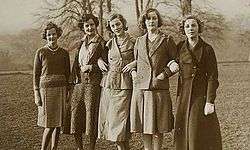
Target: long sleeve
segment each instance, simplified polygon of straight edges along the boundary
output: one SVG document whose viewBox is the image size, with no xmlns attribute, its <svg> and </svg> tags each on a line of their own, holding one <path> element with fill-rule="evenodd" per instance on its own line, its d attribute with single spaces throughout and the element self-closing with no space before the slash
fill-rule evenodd
<svg viewBox="0 0 250 150">
<path fill-rule="evenodd" d="M 42 70 L 42 64 L 40 56 L 40 52 L 38 49 L 35 55 L 34 61 L 33 72 L 33 86 L 34 90 L 38 90 L 40 88 L 39 84 L 40 82 L 40 78 Z"/>
<path fill-rule="evenodd" d="M 68 51 L 66 54 L 65 65 L 65 74 L 67 83 L 69 83 L 70 69 L 70 59 Z"/>
<path fill-rule="evenodd" d="M 166 58 L 170 61 L 168 62 L 172 61 L 176 61 L 177 53 L 177 47 L 172 37 L 170 35 L 168 38 L 167 48 L 168 50 L 169 58 Z M 172 73 L 168 66 L 165 66 L 164 68 L 164 72 L 167 77 L 169 77 L 173 75 L 175 73 Z"/>
<path fill-rule="evenodd" d="M 80 74 L 80 69 L 78 61 L 79 51 L 77 51 L 75 55 L 75 58 L 73 63 L 72 70 L 70 77 L 70 83 L 75 83 L 73 84 L 80 83 L 81 79 Z"/>
<path fill-rule="evenodd" d="M 212 103 L 214 103 L 216 96 L 216 92 L 219 85 L 218 78 L 218 73 L 217 62 L 215 54 L 213 48 L 210 46 L 208 46 L 207 49 L 206 65 L 208 85 L 207 90 L 207 102 Z"/>
</svg>

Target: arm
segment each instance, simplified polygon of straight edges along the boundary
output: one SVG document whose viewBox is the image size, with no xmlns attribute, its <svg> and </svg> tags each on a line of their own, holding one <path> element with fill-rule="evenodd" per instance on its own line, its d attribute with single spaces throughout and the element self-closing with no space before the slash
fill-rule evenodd
<svg viewBox="0 0 250 150">
<path fill-rule="evenodd" d="M 207 93 L 207 103 L 211 103 L 213 104 L 215 100 L 216 96 L 216 92 L 219 85 L 218 78 L 218 73 L 217 62 L 215 54 L 213 48 L 210 46 L 207 47 L 206 67 L 207 78 L 208 82 Z"/>
<path fill-rule="evenodd" d="M 80 71 L 80 67 L 78 62 L 79 52 L 78 50 L 75 54 L 75 58 L 73 63 L 72 70 L 70 77 L 69 82 L 74 84 L 79 83 L 81 82 Z"/>
<path fill-rule="evenodd" d="M 66 50 L 65 64 L 65 72 L 66 82 L 69 83 L 70 71 L 70 59 L 69 54 Z"/>
<path fill-rule="evenodd" d="M 135 78 L 136 76 L 137 66 L 138 52 L 138 47 L 137 49 L 138 45 L 138 39 L 137 37 L 134 47 L 134 61 L 130 63 L 133 65 L 133 66 L 131 70 L 130 71 L 131 76 L 132 74 L 132 78 Z"/>
<path fill-rule="evenodd" d="M 171 77 L 173 75 L 177 72 L 178 72 L 179 68 L 178 64 L 176 63 L 177 51 L 177 47 L 172 37 L 170 35 L 168 38 L 167 46 L 169 57 L 168 59 L 169 61 L 167 65 L 167 66 L 164 67 L 164 72 L 163 72 L 165 77 Z"/>
<path fill-rule="evenodd" d="M 40 79 L 42 67 L 42 64 L 40 56 L 40 51 L 38 50 L 35 55 L 34 61 L 33 76 L 33 86 L 35 99 L 35 103 L 37 106 L 41 106 L 42 104 L 42 102 L 39 89 L 40 89 L 39 82 L 40 84 Z"/>
</svg>

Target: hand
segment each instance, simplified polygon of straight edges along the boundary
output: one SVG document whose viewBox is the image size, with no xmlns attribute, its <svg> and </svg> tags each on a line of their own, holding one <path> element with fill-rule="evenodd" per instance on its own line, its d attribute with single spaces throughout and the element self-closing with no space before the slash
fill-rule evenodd
<svg viewBox="0 0 250 150">
<path fill-rule="evenodd" d="M 101 59 L 98 59 L 97 63 L 101 71 L 107 72 L 108 70 L 108 64 L 104 61 L 102 60 L 104 59 L 99 58 Z"/>
<path fill-rule="evenodd" d="M 165 78 L 165 74 L 164 73 L 160 73 L 156 78 L 159 80 L 164 80 Z"/>
<path fill-rule="evenodd" d="M 35 104 L 38 106 L 42 106 L 42 102 L 41 97 L 39 90 L 35 90 L 34 94 L 35 96 Z"/>
<path fill-rule="evenodd" d="M 124 73 L 128 72 L 134 68 L 134 66 L 133 62 L 128 64 L 124 67 L 123 66 L 122 72 Z"/>
<path fill-rule="evenodd" d="M 172 62 L 174 63 L 171 63 L 169 67 L 172 73 L 175 73 L 179 71 L 179 66 L 176 62 Z"/>
<path fill-rule="evenodd" d="M 131 73 L 131 74 L 133 80 L 137 77 L 137 73 L 134 69 Z"/>
<path fill-rule="evenodd" d="M 214 106 L 214 104 L 210 103 L 206 103 L 204 109 L 204 114 L 207 115 L 214 113 L 215 109 Z"/>
<path fill-rule="evenodd" d="M 92 69 L 92 65 L 84 65 L 82 66 L 81 67 L 81 71 L 84 72 L 88 72 L 86 71 L 90 72 Z"/>
</svg>

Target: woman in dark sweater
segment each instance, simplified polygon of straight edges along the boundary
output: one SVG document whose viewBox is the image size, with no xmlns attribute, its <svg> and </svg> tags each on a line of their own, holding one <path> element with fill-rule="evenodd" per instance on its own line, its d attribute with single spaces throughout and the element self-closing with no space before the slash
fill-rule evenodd
<svg viewBox="0 0 250 150">
<path fill-rule="evenodd" d="M 70 64 L 69 55 L 67 51 L 57 45 L 57 39 L 61 36 L 62 32 L 61 28 L 51 22 L 46 25 L 46 27 L 43 32 L 43 39 L 47 40 L 47 44 L 41 48 L 37 50 L 34 61 L 33 79 L 34 87 L 35 103 L 38 107 L 38 126 L 44 127 L 45 129 L 43 134 L 42 147 L 41 149 L 43 150 L 47 149 L 48 144 L 51 138 L 52 140 L 51 145 L 51 149 L 56 149 L 57 147 L 59 137 L 60 129 L 63 125 L 63 115 L 65 108 L 65 102 L 67 94 L 67 85 L 69 77 L 70 71 Z"/>
</svg>

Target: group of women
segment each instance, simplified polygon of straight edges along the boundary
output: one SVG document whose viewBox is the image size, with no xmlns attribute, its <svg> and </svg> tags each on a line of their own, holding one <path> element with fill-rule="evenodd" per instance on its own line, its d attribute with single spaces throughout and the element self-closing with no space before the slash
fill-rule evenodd
<svg viewBox="0 0 250 150">
<path fill-rule="evenodd" d="M 214 102 L 218 85 L 218 72 L 216 58 L 213 48 L 201 39 L 200 34 L 203 29 L 203 24 L 199 19 L 193 16 L 187 16 L 182 22 L 180 29 L 187 39 L 176 45 L 173 39 L 159 30 L 163 23 L 160 13 L 155 9 L 149 8 L 142 15 L 139 22 L 140 27 L 147 32 L 135 40 L 127 31 L 127 20 L 120 14 L 112 14 L 108 20 L 107 29 L 115 35 L 106 43 L 97 32 L 98 18 L 91 14 L 86 14 L 79 20 L 79 27 L 85 34 L 76 53 L 71 73 L 69 62 L 69 53 L 57 45 L 57 40 L 63 32 L 58 26 L 52 23 L 47 24 L 42 37 L 47 40 L 47 44 L 36 52 L 34 63 L 34 84 L 35 102 L 38 107 L 38 125 L 45 128 L 42 143 L 42 150 L 46 150 L 51 139 L 51 149 L 57 149 L 60 129 L 64 124 L 63 117 L 69 89 L 69 83 L 73 83 L 74 87 L 71 99 L 71 126 L 70 131 L 74 136 L 78 150 L 83 150 L 82 136 L 84 132 L 89 137 L 90 143 L 87 149 L 94 150 L 97 138 L 104 139 L 115 142 L 118 150 L 128 150 L 131 133 L 141 133 L 145 150 L 160 150 L 162 145 L 163 133 L 168 133 L 174 129 L 175 150 L 222 150 L 220 129 L 215 110 Z M 177 108 L 174 118 L 169 88 L 169 77 L 178 72 Z"/>
</svg>

